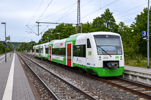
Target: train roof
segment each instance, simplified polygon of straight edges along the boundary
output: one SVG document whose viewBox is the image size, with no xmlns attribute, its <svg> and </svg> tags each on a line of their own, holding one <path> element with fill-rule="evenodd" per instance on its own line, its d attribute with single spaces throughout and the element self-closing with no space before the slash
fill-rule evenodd
<svg viewBox="0 0 151 100">
<path fill-rule="evenodd" d="M 120 36 L 120 34 L 112 32 L 101 31 L 97 32 L 92 32 L 88 34 L 96 35 L 100 34 L 101 35 L 116 35 Z"/>
<path fill-rule="evenodd" d="M 89 34 L 87 33 L 78 33 L 76 34 L 70 35 L 69 39 L 71 37 L 82 35 L 85 34 Z"/>
<path fill-rule="evenodd" d="M 87 34 L 95 35 L 99 34 L 104 35 L 108 34 L 109 35 L 120 35 L 117 33 L 104 31 L 99 31 L 97 32 L 85 33 L 79 33 L 71 35 L 70 35 L 69 39 L 71 37 L 83 35 L 85 34 L 86 36 L 86 34 L 89 35 Z"/>
<path fill-rule="evenodd" d="M 79 39 L 82 39 L 86 37 L 86 35 L 117 35 L 117 36 L 120 36 L 120 34 L 117 33 L 114 33 L 114 32 L 107 32 L 107 31 L 98 31 L 98 32 L 91 32 L 91 33 L 77 33 L 77 34 L 70 35 L 69 38 L 60 39 L 60 40 L 56 39 L 56 40 L 52 40 L 50 42 L 44 43 L 43 44 L 34 45 L 33 47 L 41 46 L 41 45 L 47 45 L 50 44 L 52 42 L 56 44 L 59 44 L 59 43 L 65 43 L 66 40 L 68 40 L 68 41 L 73 41 L 73 39 L 77 40 L 77 39 L 79 40 Z M 78 36 L 78 38 L 74 38 L 75 37 Z M 72 40 L 70 40 L 70 38 L 73 38 Z M 69 39 L 69 40 L 68 39 Z"/>
</svg>

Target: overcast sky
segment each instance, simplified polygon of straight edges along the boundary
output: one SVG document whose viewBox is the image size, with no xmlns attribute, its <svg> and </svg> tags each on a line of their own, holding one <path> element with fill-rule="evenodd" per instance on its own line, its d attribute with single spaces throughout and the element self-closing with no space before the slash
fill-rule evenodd
<svg viewBox="0 0 151 100">
<path fill-rule="evenodd" d="M 6 32 L 7 36 L 11 35 L 11 41 L 16 42 L 28 42 L 32 40 L 37 42 L 41 37 L 36 35 L 38 29 L 37 26 L 36 21 L 43 22 L 54 22 L 63 23 L 61 22 L 68 23 L 76 23 L 77 21 L 77 1 L 79 0 L 0 0 L 0 22 L 6 22 Z M 93 21 L 93 19 L 99 16 L 104 13 L 105 9 L 109 8 L 111 12 L 112 12 L 117 24 L 121 21 L 128 25 L 132 24 L 135 20 L 136 15 L 143 11 L 144 8 L 148 6 L 148 0 L 80 0 L 81 12 L 81 21 L 82 23 L 91 22 Z M 44 32 L 45 31 L 49 28 L 55 28 L 56 25 L 52 24 L 40 24 L 40 32 Z M 5 39 L 5 37 L 4 24 L 0 24 L 0 41 Z M 28 28 L 30 28 L 36 33 L 34 33 Z"/>
</svg>

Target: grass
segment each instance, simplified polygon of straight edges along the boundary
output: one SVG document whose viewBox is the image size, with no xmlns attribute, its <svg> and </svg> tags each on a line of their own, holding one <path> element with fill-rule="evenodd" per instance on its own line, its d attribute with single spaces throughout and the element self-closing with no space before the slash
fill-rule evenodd
<svg viewBox="0 0 151 100">
<path fill-rule="evenodd" d="M 137 58 L 139 59 L 131 59 L 125 58 L 125 65 L 134 66 L 147 68 L 147 59 L 145 58 L 141 59 Z M 150 61 L 150 66 L 151 64 L 151 59 Z"/>
</svg>

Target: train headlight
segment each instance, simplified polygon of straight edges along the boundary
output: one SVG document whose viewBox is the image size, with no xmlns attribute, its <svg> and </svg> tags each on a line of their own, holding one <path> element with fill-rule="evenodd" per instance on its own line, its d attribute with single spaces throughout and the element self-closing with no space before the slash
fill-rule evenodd
<svg viewBox="0 0 151 100">
<path fill-rule="evenodd" d="M 101 60 L 101 56 L 99 56 L 99 60 Z"/>
</svg>

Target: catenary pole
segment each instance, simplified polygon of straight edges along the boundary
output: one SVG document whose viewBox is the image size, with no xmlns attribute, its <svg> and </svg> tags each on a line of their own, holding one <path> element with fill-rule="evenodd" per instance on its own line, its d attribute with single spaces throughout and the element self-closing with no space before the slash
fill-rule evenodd
<svg viewBox="0 0 151 100">
<path fill-rule="evenodd" d="M 149 53 L 149 16 L 150 4 L 150 0 L 148 0 L 148 12 L 147 25 L 147 31 L 148 35 L 147 42 L 147 67 L 148 69 L 150 65 L 149 64 L 149 56 L 150 58 Z"/>
<path fill-rule="evenodd" d="M 81 31 L 80 16 L 80 0 L 78 0 L 77 7 L 77 33 L 80 33 Z"/>
</svg>

